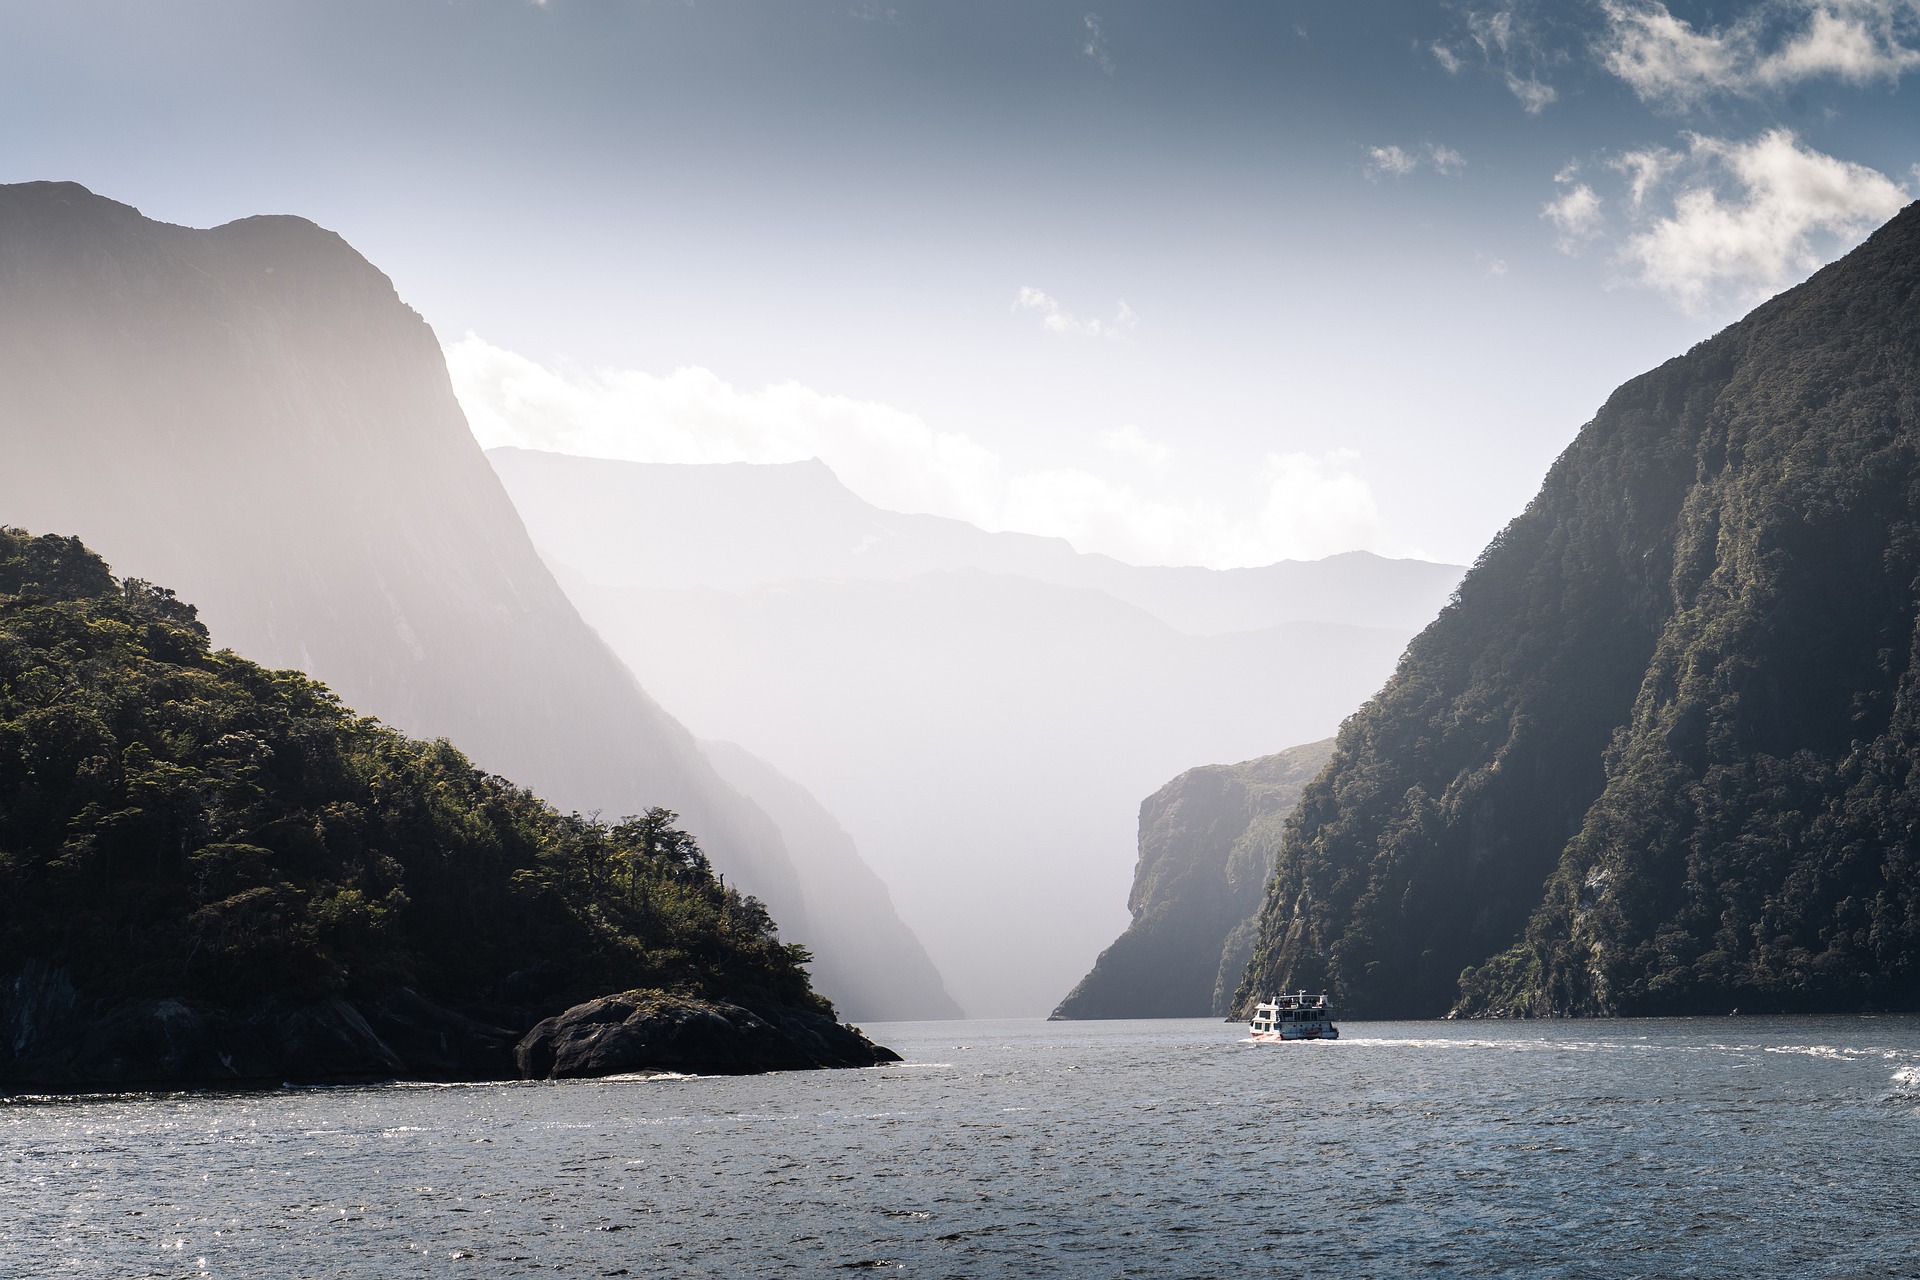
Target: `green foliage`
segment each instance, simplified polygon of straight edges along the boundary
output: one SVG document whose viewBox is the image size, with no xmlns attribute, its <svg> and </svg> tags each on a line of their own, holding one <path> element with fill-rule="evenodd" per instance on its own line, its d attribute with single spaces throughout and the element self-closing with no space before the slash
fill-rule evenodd
<svg viewBox="0 0 1920 1280">
<path fill-rule="evenodd" d="M 1920 630 L 1920 209 L 1910 209 L 1848 258 L 1685 356 L 1623 386 L 1554 466 L 1537 498 L 1488 548 L 1439 619 L 1412 643 L 1391 683 L 1341 729 L 1334 758 L 1290 820 L 1240 1001 L 1265 988 L 1330 985 L 1354 1014 L 1431 1017 L 1457 1004 L 1464 1013 L 1662 1013 L 1920 1006 Z"/>
<path fill-rule="evenodd" d="M 475 769 L 447 742 L 416 742 L 347 709 L 323 686 L 295 672 L 266 670 L 227 651 L 213 652 L 192 608 L 148 583 L 116 580 L 79 542 L 0 529 L 0 974 L 36 958 L 67 966 L 81 991 L 104 998 L 173 995 L 229 1000 L 271 995 L 368 994 L 406 984 L 439 1001 L 503 1018 L 635 987 L 734 999 L 759 997 L 828 1010 L 808 986 L 805 949 L 781 944 L 764 906 L 719 882 L 695 840 L 662 808 L 614 825 L 559 813 L 526 791 Z"/>
</svg>

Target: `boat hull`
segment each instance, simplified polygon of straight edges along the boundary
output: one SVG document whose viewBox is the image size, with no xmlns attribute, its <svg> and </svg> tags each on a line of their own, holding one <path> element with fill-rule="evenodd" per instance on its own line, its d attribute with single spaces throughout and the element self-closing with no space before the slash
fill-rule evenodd
<svg viewBox="0 0 1920 1280">
<path fill-rule="evenodd" d="M 1255 1042 L 1264 1043 L 1325 1039 L 1330 1040 L 1339 1038 L 1338 1028 L 1328 1027 L 1283 1028 L 1278 1030 L 1254 1032 L 1251 1037 Z"/>
</svg>

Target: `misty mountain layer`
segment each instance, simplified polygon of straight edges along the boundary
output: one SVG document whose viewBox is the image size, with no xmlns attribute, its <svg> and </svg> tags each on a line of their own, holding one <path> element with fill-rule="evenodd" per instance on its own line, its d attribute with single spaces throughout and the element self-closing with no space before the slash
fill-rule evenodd
<svg viewBox="0 0 1920 1280">
<path fill-rule="evenodd" d="M 1057 541 L 983 532 L 959 522 L 881 512 L 858 501 L 819 466 L 644 466 L 496 450 L 491 454 L 538 544 L 583 612 L 666 705 L 704 736 L 742 743 L 821 800 L 879 872 L 961 1003 L 972 1015 L 1044 1015 L 1124 927 L 1128 861 L 1139 797 L 1197 760 L 1243 759 L 1327 733 L 1389 674 L 1408 633 L 1348 623 L 1294 619 L 1249 632 L 1183 628 L 1108 591 L 1067 581 L 1131 568 L 1073 552 Z M 1275 569 L 1350 581 L 1343 591 L 1301 592 L 1314 610 L 1397 616 L 1452 569 L 1360 556 Z M 1168 570 L 1218 620 L 1231 614 L 1286 618 L 1300 606 L 1259 576 Z M 717 580 L 708 586 L 658 585 L 703 563 Z"/>
<path fill-rule="evenodd" d="M 916 936 L 900 921 L 887 887 L 861 857 L 856 845 L 840 823 L 804 788 L 734 743 L 703 742 L 701 747 L 719 774 L 777 822 L 801 883 L 806 917 L 821 936 L 834 939 L 834 989 L 849 1007 L 862 1009 L 864 1018 L 881 1021 L 954 1018 L 962 1016 Z"/>
<path fill-rule="evenodd" d="M 1448 609 L 1413 642 L 1390 683 L 1341 729 L 1330 766 L 1302 795 L 1266 898 L 1255 958 L 1239 993 L 1328 985 L 1354 1016 L 1428 1016 L 1444 1012 L 1667 1013 L 1920 1007 L 1920 380 L 1920 206 L 1911 206 L 1854 252 L 1678 359 L 1621 386 L 1552 468 L 1537 498 L 1485 551 Z"/>
<path fill-rule="evenodd" d="M 1251 955 L 1264 891 L 1279 850 L 1284 823 L 1306 785 L 1324 765 L 1334 747 L 1332 738 L 1234 765 L 1208 765 L 1186 771 L 1141 803 L 1139 814 L 1139 855 L 1128 903 L 1134 919 L 1054 1012 L 1055 1019 L 1225 1016 Z"/>
<path fill-rule="evenodd" d="M 601 587 L 626 589 L 747 588 L 768 582 L 807 579 L 872 579 L 901 581 L 934 571 L 970 569 L 1097 591 L 1142 609 L 1183 633 L 1205 635 L 1258 630 L 1309 620 L 1413 633 L 1436 615 L 1460 577 L 1460 566 L 1379 557 L 1366 551 L 1234 570 L 1130 565 L 1104 555 L 1078 553 L 1064 539 L 983 530 L 962 520 L 881 510 L 852 493 L 823 463 L 679 465 L 618 462 L 513 448 L 495 448 L 489 455 L 545 556 Z"/>
<path fill-rule="evenodd" d="M 159 223 L 71 183 L 0 186 L 0 415 L 6 424 L 7 466 L 0 468 L 0 521 L 80 535 L 129 575 L 169 583 L 198 603 L 215 639 L 272 666 L 295 667 L 329 683 L 348 703 L 413 735 L 453 739 L 481 766 L 533 787 L 561 807 L 618 816 L 662 806 L 678 811 L 727 875 L 771 904 L 790 938 L 816 947 L 823 988 L 834 990 L 837 951 L 806 919 L 796 876 L 773 822 L 716 775 L 688 733 L 647 696 L 558 588 L 467 428 L 432 330 L 396 297 L 391 282 L 338 237 L 296 217 L 255 217 L 205 231 Z"/>
</svg>

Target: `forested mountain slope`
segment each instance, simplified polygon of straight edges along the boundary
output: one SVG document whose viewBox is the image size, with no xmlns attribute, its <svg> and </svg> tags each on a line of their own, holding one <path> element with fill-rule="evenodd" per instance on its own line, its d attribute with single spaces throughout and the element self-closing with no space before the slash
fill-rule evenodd
<svg viewBox="0 0 1920 1280">
<path fill-rule="evenodd" d="M 1484 552 L 1449 607 L 1413 642 L 1388 685 L 1342 727 L 1330 766 L 1303 794 L 1266 896 L 1256 954 L 1238 994 L 1326 984 L 1352 1016 L 1429 1016 L 1446 1012 L 1664 1013 L 1920 1006 L 1920 504 L 1920 207 L 1911 206 L 1854 252 L 1681 357 L 1620 387 L 1552 468 L 1537 498 Z"/>
<path fill-rule="evenodd" d="M 396 296 L 392 283 L 339 237 L 297 217 L 254 217 L 207 230 L 166 225 L 69 182 L 0 185 L 0 419 L 5 427 L 6 465 L 0 467 L 0 522 L 79 536 L 125 573 L 170 584 L 197 604 L 216 641 L 271 666 L 297 668 L 327 683 L 351 705 L 411 734 L 455 740 L 484 768 L 513 777 L 564 808 L 622 816 L 658 805 L 678 811 L 728 876 L 770 904 L 791 937 L 817 947 L 823 987 L 833 990 L 838 953 L 806 920 L 796 875 L 773 822 L 716 775 L 687 732 L 648 697 L 556 585 L 467 427 L 432 329 Z"/>
<path fill-rule="evenodd" d="M 1334 743 L 1329 739 L 1237 764 L 1204 766 L 1185 771 L 1140 804 L 1138 858 L 1128 905 L 1134 919 L 1052 1014 L 1056 1019 L 1189 1017 L 1226 1014 L 1251 952 L 1265 887 L 1279 849 L 1284 823 L 1304 787 L 1323 767 Z"/>
<path fill-rule="evenodd" d="M 512 1046 L 537 1020 L 598 996 L 644 988 L 664 999 L 740 1002 L 771 1024 L 803 1024 L 853 1054 L 844 1066 L 880 1060 L 830 1021 L 832 1007 L 810 991 L 804 949 L 781 943 L 763 906 L 717 880 L 700 848 L 660 810 L 613 827 L 558 812 L 528 792 L 474 768 L 451 744 L 416 742 L 347 708 L 327 689 L 296 672 L 270 670 L 211 646 L 191 606 L 140 580 L 119 581 L 74 538 L 30 537 L 0 525 L 0 1086 L 72 1088 L 405 1077 L 490 1078 L 513 1073 Z"/>
</svg>

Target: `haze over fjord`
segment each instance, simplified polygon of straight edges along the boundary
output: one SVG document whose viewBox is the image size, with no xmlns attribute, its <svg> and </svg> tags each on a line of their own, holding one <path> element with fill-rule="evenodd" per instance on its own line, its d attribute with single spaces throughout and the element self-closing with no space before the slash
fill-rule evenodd
<svg viewBox="0 0 1920 1280">
<path fill-rule="evenodd" d="M 1042 537 L 1134 567 L 1240 569 L 1357 550 L 1462 563 L 1474 558 L 1613 384 L 1667 357 L 1840 252 L 1901 205 L 1916 184 L 1906 84 L 1920 59 L 1915 10 L 1906 0 L 1776 0 L 1735 13 L 1645 0 L 1493 7 L 1240 5 L 604 5 L 558 0 L 542 4 L 208 4 L 183 13 L 82 3 L 7 11 L 0 89 L 10 177 L 76 176 L 163 219 L 202 227 L 277 208 L 311 216 L 369 254 L 434 328 L 479 442 L 654 464 L 821 464 L 873 508 Z M 1094 875 L 1061 874 L 1032 918 L 1090 938 L 1118 918 L 1135 801 L 1184 768 L 1269 753 L 1330 731 L 1420 618 L 1395 620 L 1363 643 L 1228 642 L 1265 626 L 1197 622 L 1221 601 L 1092 582 L 1048 581 L 1011 586 L 974 566 L 850 585 L 820 565 L 803 588 L 690 580 L 673 588 L 576 574 L 568 585 L 668 709 L 808 783 L 872 858 L 938 845 L 911 824 L 868 825 L 893 767 L 959 739 L 932 718 L 849 727 L 838 764 L 819 733 L 836 662 L 890 713 L 930 703 L 874 694 L 889 660 L 929 690 L 928 654 L 998 690 L 1026 687 L 995 727 L 1074 721 L 1044 762 L 1057 768 L 1081 738 L 1166 753 L 1133 771 L 1078 761 L 1106 790 L 1076 802 L 1088 823 L 1016 808 L 1009 824 Z M 1050 699 L 1129 637 L 1139 642 L 1083 714 Z M 1014 650 L 984 618 L 1021 616 L 1059 644 L 1053 668 Z M 799 634 L 826 637 L 812 702 L 790 671 Z M 1118 719 L 1120 690 L 1164 704 L 1146 720 Z M 1233 674 L 1288 681 L 1262 705 Z M 983 844 L 978 834 L 931 859 L 950 870 Z M 953 924 L 955 951 L 995 942 Z M 1054 938 L 1068 981 L 1086 967 Z M 1283 622 L 1325 624 L 1325 608 Z"/>
</svg>

